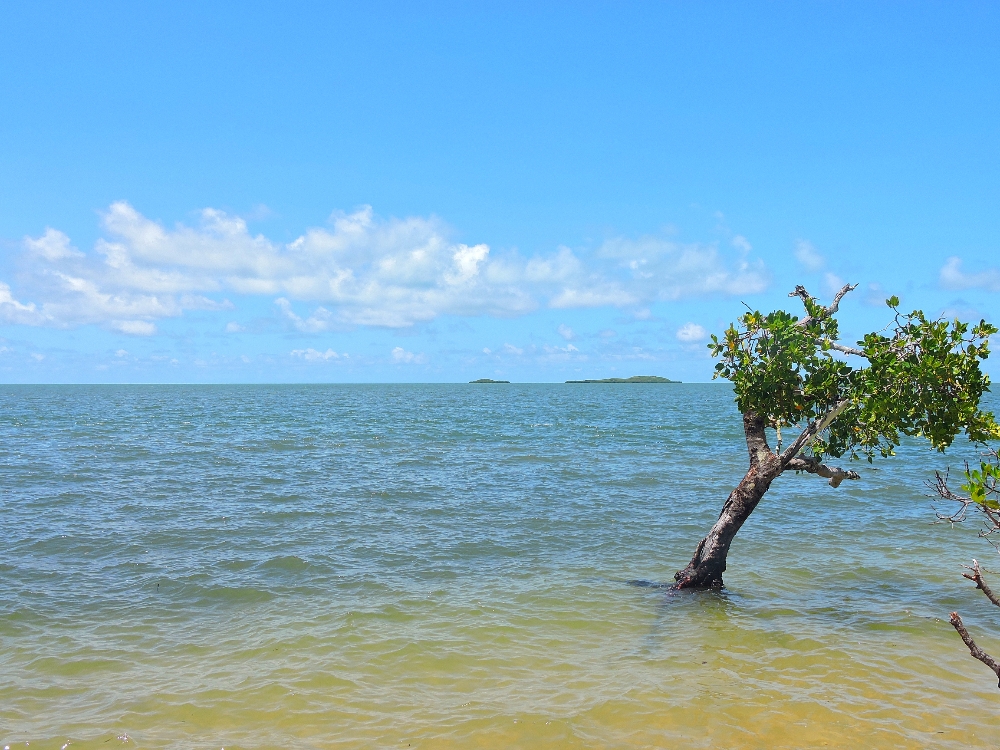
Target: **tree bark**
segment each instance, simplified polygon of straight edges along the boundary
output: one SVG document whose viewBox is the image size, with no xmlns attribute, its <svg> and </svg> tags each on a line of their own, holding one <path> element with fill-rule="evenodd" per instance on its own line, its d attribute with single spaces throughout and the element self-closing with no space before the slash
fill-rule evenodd
<svg viewBox="0 0 1000 750">
<path fill-rule="evenodd" d="M 729 549 L 735 536 L 767 491 L 773 481 L 784 470 L 780 458 L 771 451 L 767 444 L 764 420 L 752 411 L 743 415 L 750 465 L 747 473 L 730 494 L 709 534 L 699 543 L 687 567 L 675 574 L 674 589 L 699 588 L 721 588 Z"/>
</svg>

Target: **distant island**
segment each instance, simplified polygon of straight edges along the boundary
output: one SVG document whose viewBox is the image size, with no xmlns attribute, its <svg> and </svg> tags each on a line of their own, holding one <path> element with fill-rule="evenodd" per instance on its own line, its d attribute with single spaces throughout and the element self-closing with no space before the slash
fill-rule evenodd
<svg viewBox="0 0 1000 750">
<path fill-rule="evenodd" d="M 654 383 L 679 383 L 682 381 L 676 381 L 657 376 L 633 376 L 628 378 L 612 378 L 598 379 L 576 380 L 569 380 L 565 383 L 585 383 L 608 384 Z"/>
<path fill-rule="evenodd" d="M 507 380 L 495 380 L 487 378 L 483 378 L 475 380 L 469 382 L 472 384 L 508 384 L 511 382 Z"/>
</svg>

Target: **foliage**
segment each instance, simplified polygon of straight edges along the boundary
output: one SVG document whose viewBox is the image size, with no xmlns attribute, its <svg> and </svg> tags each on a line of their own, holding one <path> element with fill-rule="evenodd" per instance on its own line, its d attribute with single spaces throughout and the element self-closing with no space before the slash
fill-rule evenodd
<svg viewBox="0 0 1000 750">
<path fill-rule="evenodd" d="M 810 446 L 815 457 L 849 455 L 853 458 L 892 455 L 902 435 L 926 437 L 938 450 L 944 450 L 962 430 L 979 443 L 1000 435 L 994 416 L 979 409 L 980 398 L 989 388 L 989 378 L 979 366 L 989 356 L 989 337 L 999 330 L 982 319 L 976 326 L 956 320 L 928 319 L 920 310 L 901 314 L 896 296 L 886 301 L 894 317 L 884 329 L 865 335 L 856 348 L 837 344 L 839 332 L 835 314 L 840 297 L 853 287 L 846 287 L 829 308 L 820 305 L 800 287 L 794 294 L 802 298 L 807 316 L 801 319 L 781 310 L 766 314 L 750 310 L 726 330 L 721 339 L 713 335 L 710 352 L 719 359 L 715 375 L 733 381 L 740 412 L 755 412 L 775 427 L 807 425 L 840 408 L 839 415 Z M 858 367 L 845 360 L 844 353 L 865 361 Z"/>
<path fill-rule="evenodd" d="M 989 452 L 991 461 L 980 461 L 980 469 L 966 468 L 966 483 L 962 485 L 961 489 L 967 492 L 970 500 L 985 511 L 1000 511 L 1000 457 L 997 450 L 993 449 Z"/>
</svg>

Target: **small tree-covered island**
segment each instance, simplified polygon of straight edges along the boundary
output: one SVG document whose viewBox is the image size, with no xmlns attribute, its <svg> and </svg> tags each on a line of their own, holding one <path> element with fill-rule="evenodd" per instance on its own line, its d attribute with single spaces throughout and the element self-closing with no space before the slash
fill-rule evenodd
<svg viewBox="0 0 1000 750">
<path fill-rule="evenodd" d="M 676 381 L 660 376 L 644 375 L 646 376 L 634 376 L 627 378 L 614 378 L 575 380 L 569 380 L 565 382 L 568 384 L 638 384 L 661 383 L 680 383 L 680 381 Z"/>
<path fill-rule="evenodd" d="M 958 321 L 930 320 L 920 311 L 901 313 L 896 296 L 886 300 L 892 315 L 887 325 L 865 335 L 856 347 L 839 344 L 837 314 L 841 301 L 857 285 L 845 285 L 825 307 L 799 285 L 789 296 L 799 298 L 806 314 L 801 318 L 784 311 L 745 313 L 708 347 L 718 360 L 714 375 L 732 381 L 743 423 L 749 458 L 749 469 L 725 502 L 717 521 L 697 545 L 688 565 L 675 574 L 675 589 L 722 587 L 727 556 L 736 535 L 776 479 L 787 471 L 823 476 L 834 489 L 845 480 L 859 480 L 859 473 L 824 463 L 825 458 L 891 456 L 902 435 L 924 437 L 941 452 L 962 432 L 978 444 L 1000 436 L 993 414 L 980 409 L 981 399 L 990 381 L 979 365 L 989 354 L 989 337 L 999 330 L 984 320 L 974 325 Z M 769 444 L 768 428 L 774 431 L 775 448 Z M 782 435 L 797 430 L 786 443 Z"/>
</svg>

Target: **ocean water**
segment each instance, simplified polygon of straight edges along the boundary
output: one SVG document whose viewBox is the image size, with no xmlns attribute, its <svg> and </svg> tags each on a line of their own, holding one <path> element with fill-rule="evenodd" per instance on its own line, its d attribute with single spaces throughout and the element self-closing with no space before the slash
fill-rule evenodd
<svg viewBox="0 0 1000 750">
<path fill-rule="evenodd" d="M 329 386 L 9 386 L 0 388 L 0 740 L 12 748 L 305 748 L 992 748 L 1000 745 L 993 712 L 1000 696 L 993 674 L 970 657 L 946 619 L 957 608 L 980 643 L 1000 656 L 1000 614 L 959 574 L 972 556 L 1000 569 L 973 521 L 958 527 L 936 524 L 923 482 L 949 460 L 908 442 L 896 458 L 861 466 L 862 479 L 833 490 L 816 476 L 781 476 L 734 543 L 725 591 L 672 596 L 659 586 L 687 561 L 746 465 L 740 420 L 727 385 L 333 385 Z"/>
</svg>

